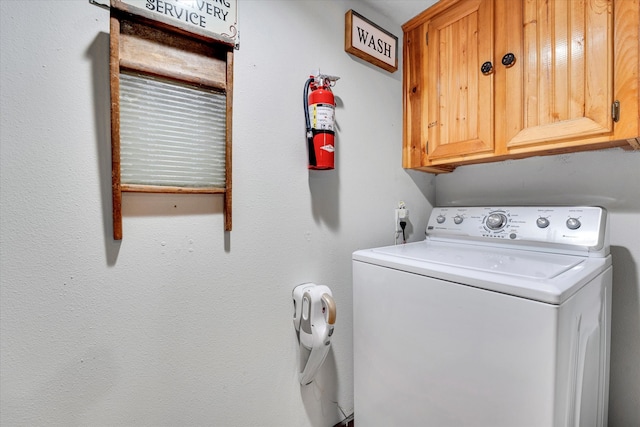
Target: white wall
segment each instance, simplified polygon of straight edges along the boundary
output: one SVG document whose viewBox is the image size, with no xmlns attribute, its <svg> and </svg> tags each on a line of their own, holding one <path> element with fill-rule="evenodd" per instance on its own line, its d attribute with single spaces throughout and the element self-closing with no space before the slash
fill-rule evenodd
<svg viewBox="0 0 640 427">
<path fill-rule="evenodd" d="M 483 205 L 521 204 L 541 205 L 550 204 L 597 205 L 605 207 L 610 214 L 610 239 L 613 267 L 612 334 L 609 418 L 609 427 L 640 426 L 640 202 L 640 152 L 626 152 L 620 148 L 594 152 L 570 154 L 463 167 L 450 174 L 444 174 L 436 176 L 436 200 L 438 205 Z"/>
<path fill-rule="evenodd" d="M 640 257 L 640 154 L 613 150 L 465 167 L 439 177 L 401 170 L 401 74 L 385 72 L 343 52 L 344 11 L 353 8 L 401 37 L 400 27 L 355 1 L 240 1 L 241 49 L 236 52 L 234 123 L 234 231 L 223 234 L 221 200 L 213 196 L 124 195 L 124 241 L 115 243 L 111 237 L 108 54 L 108 12 L 83 1 L 1 1 L 0 6 L 0 313 L 1 425 L 107 425 L 330 426 L 352 409 L 351 290 L 350 252 L 358 248 L 392 243 L 392 210 L 400 199 L 411 208 L 411 240 L 421 240 L 428 210 L 435 201 L 435 182 L 439 204 L 566 203 L 600 204 L 610 209 L 614 276 L 610 426 L 640 425 L 640 283 L 638 268 Z M 297 356 L 290 298 L 292 287 L 308 280 L 332 286 L 338 306 L 338 326 L 326 367 L 316 386 L 301 388 L 296 381 Z M 307 172 L 301 97 L 304 80 L 316 68 L 342 77 L 335 89 L 338 100 L 337 170 L 330 172 Z"/>
<path fill-rule="evenodd" d="M 331 426 L 353 409 L 351 326 L 351 254 L 355 249 L 393 243 L 392 212 L 400 199 L 411 209 L 411 240 L 420 240 L 435 193 L 432 175 L 406 172 L 401 167 L 401 71 L 391 74 L 344 53 L 344 13 L 352 7 L 401 37 L 400 27 L 355 1 L 239 1 L 241 46 L 235 57 L 233 152 L 233 232 L 224 235 L 220 197 L 201 195 L 160 195 L 124 194 L 124 240 L 112 241 L 110 177 L 108 51 L 108 12 L 84 1 L 0 1 L 1 177 L 1 425 L 102 425 Z M 297 382 L 297 349 L 292 322 L 291 290 L 307 280 L 332 286 L 338 309 L 337 327 L 327 365 L 316 384 L 302 389 Z M 316 69 L 342 77 L 334 89 L 339 101 L 336 171 L 308 172 L 302 106 L 303 85 L 310 72 Z"/>
</svg>

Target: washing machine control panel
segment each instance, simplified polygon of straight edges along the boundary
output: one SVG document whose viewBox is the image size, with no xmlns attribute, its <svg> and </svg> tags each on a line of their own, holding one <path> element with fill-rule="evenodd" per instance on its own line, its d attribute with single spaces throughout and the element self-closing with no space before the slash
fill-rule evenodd
<svg viewBox="0 0 640 427">
<path fill-rule="evenodd" d="M 530 245 L 566 247 L 583 247 L 587 250 L 599 249 L 608 244 L 606 237 L 606 210 L 600 207 L 580 206 L 562 207 L 552 206 L 538 207 L 437 207 L 433 209 L 427 227 L 426 233 L 428 237 L 441 238 L 468 239 L 478 241 L 500 241 Z"/>
</svg>

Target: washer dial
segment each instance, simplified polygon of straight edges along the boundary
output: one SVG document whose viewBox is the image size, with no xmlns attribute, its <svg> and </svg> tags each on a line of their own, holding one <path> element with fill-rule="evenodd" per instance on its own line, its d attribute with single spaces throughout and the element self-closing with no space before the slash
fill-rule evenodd
<svg viewBox="0 0 640 427">
<path fill-rule="evenodd" d="M 543 217 L 539 217 L 536 221 L 537 226 L 540 228 L 545 228 L 549 226 L 550 224 L 550 220 L 549 222 L 548 218 Z"/>
<path fill-rule="evenodd" d="M 487 227 L 491 230 L 500 230 L 505 226 L 507 222 L 507 218 L 505 214 L 501 213 L 491 213 L 487 218 L 485 222 Z"/>
<path fill-rule="evenodd" d="M 575 230 L 581 227 L 581 222 L 576 218 L 570 218 L 566 220 L 566 225 L 569 229 L 574 230 Z"/>
</svg>

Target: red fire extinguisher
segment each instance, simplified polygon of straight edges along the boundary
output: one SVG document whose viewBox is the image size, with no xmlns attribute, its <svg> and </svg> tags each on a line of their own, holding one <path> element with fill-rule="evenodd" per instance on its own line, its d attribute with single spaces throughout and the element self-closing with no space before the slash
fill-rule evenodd
<svg viewBox="0 0 640 427">
<path fill-rule="evenodd" d="M 340 77 L 319 74 L 311 77 L 305 83 L 303 98 L 306 126 L 306 133 L 308 145 L 309 164 L 308 169 L 334 169 L 334 154 L 335 150 L 334 141 L 335 131 L 334 127 L 335 115 L 335 99 L 331 88 Z"/>
</svg>

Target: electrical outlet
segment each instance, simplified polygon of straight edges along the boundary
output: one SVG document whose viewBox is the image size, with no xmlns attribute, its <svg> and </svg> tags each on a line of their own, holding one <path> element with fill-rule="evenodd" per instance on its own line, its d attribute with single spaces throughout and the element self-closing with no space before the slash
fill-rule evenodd
<svg viewBox="0 0 640 427">
<path fill-rule="evenodd" d="M 402 229 L 400 225 L 400 221 L 408 222 L 409 212 L 404 203 L 405 202 L 399 202 L 399 207 L 395 209 L 394 213 L 395 231 L 397 233 L 402 233 Z"/>
</svg>

